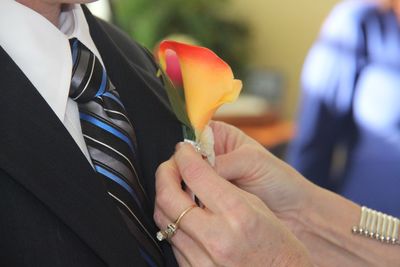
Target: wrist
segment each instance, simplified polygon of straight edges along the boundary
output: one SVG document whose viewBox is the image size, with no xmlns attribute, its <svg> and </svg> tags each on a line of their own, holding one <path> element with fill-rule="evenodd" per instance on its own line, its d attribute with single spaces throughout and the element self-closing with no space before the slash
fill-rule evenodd
<svg viewBox="0 0 400 267">
<path fill-rule="evenodd" d="M 352 237 L 351 230 L 352 225 L 358 220 L 359 212 L 359 207 L 355 204 L 329 191 L 312 184 L 309 189 L 308 194 L 308 198 L 304 201 L 304 205 L 299 213 L 292 221 L 292 230 L 295 235 L 304 245 L 309 252 L 312 260 L 314 264 L 324 266 L 348 266 L 346 256 L 351 248 L 349 248 L 347 242 L 346 237 Z M 353 258 L 349 261 L 357 263 L 353 266 L 363 266 L 356 264 L 361 260 Z"/>
<path fill-rule="evenodd" d="M 324 240 L 332 245 L 344 248 L 348 246 L 342 241 L 348 238 L 352 238 L 351 229 L 354 224 L 359 221 L 360 211 L 360 207 L 356 204 L 340 196 L 320 187 L 314 185 L 310 193 L 310 197 L 308 201 L 308 205 L 304 207 L 303 211 L 297 218 L 297 224 L 299 225 L 297 231 L 299 240 L 300 239 L 310 240 L 310 237 Z"/>
<path fill-rule="evenodd" d="M 295 234 L 300 241 L 307 247 L 314 264 L 322 266 L 391 266 L 399 260 L 398 247 L 391 245 L 382 244 L 376 240 L 372 240 L 352 234 L 352 227 L 360 222 L 361 207 L 354 203 L 340 196 L 329 191 L 316 186 L 312 192 L 309 205 L 303 210 L 303 214 L 296 219 L 297 227 Z"/>
<path fill-rule="evenodd" d="M 316 213 L 317 215 L 321 209 L 321 195 L 324 195 L 319 191 L 323 190 L 323 189 L 308 181 L 304 180 L 304 184 L 302 184 L 299 190 L 303 194 L 298 198 L 298 202 L 295 208 L 290 211 L 283 214 L 281 213 L 277 216 L 284 221 L 287 226 L 294 234 L 301 241 L 301 236 L 309 232 L 311 227 L 310 223 L 316 220 L 312 220 Z"/>
</svg>

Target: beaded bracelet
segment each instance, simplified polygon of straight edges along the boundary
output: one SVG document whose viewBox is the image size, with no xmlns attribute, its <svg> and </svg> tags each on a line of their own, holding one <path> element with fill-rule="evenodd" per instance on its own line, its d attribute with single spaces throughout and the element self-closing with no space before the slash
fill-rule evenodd
<svg viewBox="0 0 400 267">
<path fill-rule="evenodd" d="M 399 239 L 399 228 L 400 220 L 394 217 L 368 208 L 363 206 L 361 209 L 361 216 L 359 226 L 353 226 L 352 230 L 353 234 L 357 234 L 366 236 L 384 242 L 396 245 L 396 244 L 400 244 Z"/>
</svg>

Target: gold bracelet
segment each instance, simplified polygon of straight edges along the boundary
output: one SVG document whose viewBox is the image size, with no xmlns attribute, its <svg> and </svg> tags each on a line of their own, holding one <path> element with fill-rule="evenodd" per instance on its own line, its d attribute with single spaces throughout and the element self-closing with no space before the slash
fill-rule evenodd
<svg viewBox="0 0 400 267">
<path fill-rule="evenodd" d="M 352 230 L 353 234 L 363 235 L 367 237 L 376 239 L 389 244 L 400 245 L 399 238 L 399 229 L 400 221 L 398 218 L 376 211 L 363 206 L 361 208 L 361 212 L 360 221 L 358 226 L 353 226 Z"/>
</svg>

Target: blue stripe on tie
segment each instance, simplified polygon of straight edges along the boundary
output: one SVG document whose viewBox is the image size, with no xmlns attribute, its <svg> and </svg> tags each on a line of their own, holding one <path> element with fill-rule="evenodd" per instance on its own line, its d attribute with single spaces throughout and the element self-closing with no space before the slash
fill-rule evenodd
<svg viewBox="0 0 400 267">
<path fill-rule="evenodd" d="M 132 142 L 129 137 L 125 135 L 116 129 L 105 123 L 92 116 L 88 115 L 84 113 L 80 113 L 80 119 L 84 120 L 92 124 L 97 126 L 119 138 L 125 142 L 130 148 L 133 154 L 134 152 L 135 154 Z"/>
<path fill-rule="evenodd" d="M 107 75 L 105 70 L 103 67 L 102 78 L 102 79 L 100 87 L 98 91 L 95 96 L 96 96 L 96 97 L 101 95 L 105 92 L 107 79 Z"/>
<path fill-rule="evenodd" d="M 140 248 L 139 247 L 139 251 L 141 255 L 147 263 L 149 266 L 154 267 L 159 267 L 156 264 L 148 254 L 147 256 L 147 253 L 143 250 Z"/>
<path fill-rule="evenodd" d="M 97 172 L 101 173 L 102 174 L 108 178 L 112 180 L 121 186 L 127 191 L 128 191 L 140 208 L 143 208 L 133 189 L 122 179 L 114 174 L 98 165 L 94 165 Z"/>
<path fill-rule="evenodd" d="M 74 66 L 77 58 L 78 50 L 78 41 L 79 40 L 75 39 L 72 46 L 72 52 L 73 64 Z"/>
<path fill-rule="evenodd" d="M 120 100 L 114 95 L 109 92 L 107 92 L 102 95 L 110 98 L 117 102 L 119 104 L 120 104 L 121 107 L 124 108 L 124 106 Z"/>
</svg>

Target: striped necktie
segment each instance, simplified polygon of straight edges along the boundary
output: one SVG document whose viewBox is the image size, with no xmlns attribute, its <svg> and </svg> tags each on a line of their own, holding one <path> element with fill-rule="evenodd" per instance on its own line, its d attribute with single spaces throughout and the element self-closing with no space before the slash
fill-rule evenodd
<svg viewBox="0 0 400 267">
<path fill-rule="evenodd" d="M 89 49 L 76 39 L 70 39 L 73 62 L 73 67 L 69 97 L 78 103 L 82 131 L 94 168 L 104 180 L 109 196 L 116 205 L 129 229 L 138 242 L 141 255 L 150 267 L 163 266 L 162 254 L 161 250 L 154 238 L 155 228 L 150 216 L 148 206 L 148 199 L 139 179 L 136 138 L 133 127 L 127 116 L 123 105 L 115 88 L 107 76 L 106 71 L 99 60 Z"/>
</svg>

